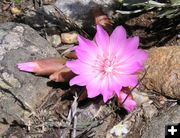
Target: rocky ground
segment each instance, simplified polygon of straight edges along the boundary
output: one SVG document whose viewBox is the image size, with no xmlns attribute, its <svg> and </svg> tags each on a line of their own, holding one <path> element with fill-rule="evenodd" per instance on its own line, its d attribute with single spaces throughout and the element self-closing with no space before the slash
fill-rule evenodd
<svg viewBox="0 0 180 138">
<path fill-rule="evenodd" d="M 180 23 L 179 16 L 174 18 L 158 18 L 158 11 L 156 8 L 134 14 L 122 14 L 117 11 L 124 9 L 117 1 L 105 0 L 101 1 L 97 0 L 88 1 L 70 0 L 66 1 L 56 0 L 5 0 L 0 2 L 0 136 L 6 138 L 35 138 L 39 137 L 48 138 L 83 137 L 106 138 L 121 136 L 129 138 L 150 137 L 164 138 L 165 132 L 165 125 L 172 124 L 176 124 L 180 122 L 180 109 L 179 105 L 180 93 L 180 72 L 179 67 L 180 57 L 180 41 L 179 37 Z M 138 105 L 137 109 L 129 114 L 123 109 L 118 108 L 114 101 L 104 105 L 100 96 L 94 99 L 80 99 L 83 88 L 79 87 L 69 87 L 68 83 L 58 83 L 51 81 L 45 77 L 19 71 L 16 67 L 16 63 L 49 57 L 67 57 L 70 50 L 77 42 L 76 38 L 78 33 L 87 37 L 92 38 L 95 32 L 95 17 L 99 16 L 99 10 L 96 9 L 102 9 L 103 13 L 106 13 L 114 27 L 121 24 L 127 29 L 129 35 L 136 35 L 140 36 L 141 42 L 141 47 L 147 50 L 149 54 L 149 58 L 146 64 L 145 69 L 139 76 L 142 80 L 137 88 L 132 91 L 133 97 L 137 101 Z M 169 1 L 160 1 L 164 3 Z"/>
</svg>

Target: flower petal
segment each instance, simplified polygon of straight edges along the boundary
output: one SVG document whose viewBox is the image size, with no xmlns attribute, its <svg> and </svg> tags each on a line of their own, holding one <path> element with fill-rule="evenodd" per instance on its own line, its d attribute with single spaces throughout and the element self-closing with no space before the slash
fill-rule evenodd
<svg viewBox="0 0 180 138">
<path fill-rule="evenodd" d="M 78 60 L 68 61 L 66 62 L 66 66 L 71 69 L 74 73 L 79 74 L 86 76 L 86 75 L 97 76 L 96 72 L 93 67 L 94 66 L 92 66 L 88 64 L 84 63 L 81 61 L 77 59 Z"/>
<path fill-rule="evenodd" d="M 143 65 L 144 64 L 148 57 L 148 53 L 146 51 L 139 49 L 138 49 L 132 56 L 128 58 L 126 62 L 137 62 L 141 65 Z"/>
<path fill-rule="evenodd" d="M 105 103 L 113 96 L 114 92 L 113 87 L 111 87 L 112 85 L 111 86 L 109 85 L 113 82 L 109 82 L 111 81 L 109 76 L 103 76 L 103 78 L 101 80 L 101 85 L 100 83 L 101 90 L 100 88 L 101 92 L 102 96 L 103 96 L 103 100 Z"/>
<path fill-rule="evenodd" d="M 95 40 L 99 48 L 100 46 L 102 48 L 104 52 L 107 52 L 109 44 L 109 36 L 107 32 L 103 29 L 104 28 L 99 25 L 97 25 L 97 31 L 95 36 Z"/>
<path fill-rule="evenodd" d="M 102 94 L 104 103 L 105 103 L 111 98 L 112 98 L 113 95 L 113 91 L 107 90 L 105 90 L 100 93 Z"/>
<path fill-rule="evenodd" d="M 93 54 L 89 52 L 91 51 L 85 51 L 83 50 L 79 47 L 78 46 L 75 50 L 77 56 L 79 60 L 80 60 L 85 63 L 89 64 L 92 63 L 93 65 L 96 59 L 96 55 L 94 52 Z M 86 49 L 88 49 L 87 47 Z"/>
<path fill-rule="evenodd" d="M 82 76 L 78 75 L 80 76 L 77 76 L 71 79 L 70 82 L 70 86 L 75 85 L 75 84 L 81 86 L 85 86 L 87 83 Z"/>
<path fill-rule="evenodd" d="M 122 26 L 117 26 L 112 33 L 110 37 L 111 38 L 111 42 L 112 41 L 119 43 L 119 39 L 120 40 L 126 39 L 127 36 L 125 28 Z"/>
<path fill-rule="evenodd" d="M 125 109 L 129 112 L 132 112 L 137 106 L 136 102 L 133 100 L 131 100 L 127 99 L 124 104 L 123 104 Z"/>
<path fill-rule="evenodd" d="M 138 49 L 139 43 L 139 37 L 137 36 L 133 36 L 135 37 L 129 38 L 127 40 L 127 48 L 128 52 L 130 52 L 134 50 Z"/>
<path fill-rule="evenodd" d="M 94 41 L 91 41 L 79 35 L 78 38 L 79 44 L 75 49 L 76 54 L 78 58 L 82 61 L 86 62 L 90 60 L 90 61 L 96 59 L 98 52 L 98 48 Z"/>
<path fill-rule="evenodd" d="M 144 67 L 143 66 L 138 63 L 140 62 L 126 62 L 128 63 L 121 64 L 117 67 L 117 71 L 118 69 L 117 73 L 125 75 L 126 74 L 133 74 L 139 71 L 144 69 Z"/>
<path fill-rule="evenodd" d="M 86 85 L 88 97 L 91 98 L 98 96 L 100 93 L 100 85 L 97 84 L 100 82 L 100 76 L 99 76 L 97 77 L 92 80 Z"/>
<path fill-rule="evenodd" d="M 137 85 L 138 81 L 138 76 L 136 75 L 119 75 L 118 78 L 120 82 L 123 87 L 127 87 L 132 86 L 133 87 Z"/>
<path fill-rule="evenodd" d="M 97 46 L 94 41 L 89 40 L 85 38 L 82 36 L 78 35 L 78 39 L 79 45 L 76 47 L 84 51 L 92 53 L 96 52 Z"/>
<path fill-rule="evenodd" d="M 111 78 L 109 80 L 109 86 L 112 91 L 114 91 L 119 97 L 120 92 L 122 88 L 121 83 L 120 85 L 120 80 L 118 80 L 116 76 L 111 76 Z"/>
<path fill-rule="evenodd" d="M 121 100 L 122 103 L 124 100 L 126 101 L 123 103 L 124 108 L 129 112 L 131 112 L 135 109 L 137 105 L 135 101 L 134 101 L 131 96 L 130 94 L 126 100 L 125 99 L 127 97 L 127 94 L 121 91 L 120 94 L 120 96 L 118 96 Z"/>
<path fill-rule="evenodd" d="M 130 38 L 123 40 L 125 41 L 120 42 L 121 46 L 121 51 L 120 49 L 117 53 L 116 51 L 116 57 L 120 58 L 121 61 L 124 61 L 134 54 L 138 49 L 139 43 L 139 37 L 135 36 L 135 37 Z"/>
<path fill-rule="evenodd" d="M 127 35 L 126 34 L 126 30 L 121 26 L 117 26 L 119 27 L 116 27 L 114 31 L 112 33 L 110 37 L 110 48 L 111 52 L 115 52 L 119 51 L 123 49 L 125 45 L 124 46 L 124 42 L 126 39 Z"/>
<path fill-rule="evenodd" d="M 79 68 L 80 63 L 81 64 L 79 60 L 75 60 L 73 61 L 68 61 L 66 62 L 66 66 L 71 69 L 74 73 L 78 74 L 82 73 L 81 72 Z"/>
</svg>

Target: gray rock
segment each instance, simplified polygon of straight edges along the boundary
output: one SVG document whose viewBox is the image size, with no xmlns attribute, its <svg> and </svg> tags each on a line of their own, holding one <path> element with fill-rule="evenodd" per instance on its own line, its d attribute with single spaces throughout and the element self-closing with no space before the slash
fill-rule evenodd
<svg viewBox="0 0 180 138">
<path fill-rule="evenodd" d="M 98 6 L 101 6 L 106 13 L 111 14 L 112 12 L 112 8 L 115 4 L 115 1 L 113 0 L 57 0 L 55 4 L 56 7 L 63 12 L 66 16 L 77 24 L 81 27 L 87 27 L 87 25 L 89 26 L 93 24 L 92 14 L 91 12 L 92 8 L 94 8 Z"/>
<path fill-rule="evenodd" d="M 123 1 L 125 3 L 130 4 L 134 4 L 147 2 L 147 0 L 120 0 Z"/>
<path fill-rule="evenodd" d="M 30 114 L 33 114 L 35 109 L 41 102 L 51 89 L 51 87 L 47 86 L 48 79 L 43 77 L 38 77 L 32 74 L 19 71 L 16 66 L 17 63 L 31 61 L 37 59 L 48 57 L 54 57 L 59 55 L 57 51 L 50 46 L 47 41 L 43 38 L 33 29 L 26 25 L 14 23 L 5 23 L 0 25 L 0 122 L 6 122 L 11 123 L 15 121 L 19 123 L 26 123 Z"/>
<path fill-rule="evenodd" d="M 168 125 L 175 125 L 179 123 L 180 121 L 180 106 L 176 105 L 178 106 L 176 106 L 169 110 L 163 113 L 159 116 L 154 118 L 153 119 L 151 122 L 146 125 L 146 129 L 145 129 L 141 138 L 164 138 L 165 136 L 165 126 Z"/>
</svg>

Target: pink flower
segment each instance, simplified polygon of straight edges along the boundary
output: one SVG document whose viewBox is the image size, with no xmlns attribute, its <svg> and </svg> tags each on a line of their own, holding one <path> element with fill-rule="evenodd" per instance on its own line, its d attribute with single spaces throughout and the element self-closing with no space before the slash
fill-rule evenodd
<svg viewBox="0 0 180 138">
<path fill-rule="evenodd" d="M 88 97 L 90 98 L 97 97 L 100 93 L 103 97 L 104 102 L 106 102 L 116 94 L 120 98 L 120 92 L 123 87 L 135 86 L 138 82 L 138 77 L 136 73 L 144 68 L 143 65 L 147 57 L 147 53 L 139 48 L 138 50 L 139 42 L 139 38 L 137 37 L 127 38 L 126 31 L 122 26 L 118 26 L 112 33 L 110 37 L 108 34 L 101 26 L 97 25 L 97 32 L 93 41 L 89 40 L 79 35 L 78 37 L 79 45 L 75 47 L 75 51 L 77 55 L 78 59 L 73 61 L 67 61 L 66 66 L 70 68 L 73 72 L 77 74 L 77 76 L 70 80 L 70 85 L 86 86 L 87 90 Z"/>
</svg>

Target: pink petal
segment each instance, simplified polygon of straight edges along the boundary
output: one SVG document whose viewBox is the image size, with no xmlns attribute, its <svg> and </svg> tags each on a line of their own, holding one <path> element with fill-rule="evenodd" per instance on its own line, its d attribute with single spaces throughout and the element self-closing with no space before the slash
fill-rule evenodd
<svg viewBox="0 0 180 138">
<path fill-rule="evenodd" d="M 144 64 L 148 57 L 148 53 L 146 51 L 139 49 L 138 49 L 132 56 L 127 59 L 127 62 L 137 62 L 141 65 L 145 65 Z"/>
<path fill-rule="evenodd" d="M 111 98 L 112 98 L 113 95 L 113 91 L 107 90 L 105 90 L 100 93 L 102 94 L 104 103 L 105 103 Z"/>
<path fill-rule="evenodd" d="M 108 93 L 110 92 L 108 91 L 104 91 L 100 93 L 102 94 L 104 103 L 106 103 L 109 99 L 110 98 Z"/>
<path fill-rule="evenodd" d="M 96 59 L 96 55 L 94 50 L 94 53 L 90 53 L 90 51 L 87 51 L 83 50 L 79 47 L 78 47 L 75 49 L 76 53 L 76 54 L 79 60 L 82 60 L 80 61 L 84 62 L 88 64 L 90 63 L 94 64 L 94 63 Z M 87 50 L 89 49 L 87 48 L 86 48 Z"/>
<path fill-rule="evenodd" d="M 77 84 L 78 85 L 83 86 L 87 84 L 93 80 L 95 80 L 97 77 L 98 76 L 93 74 L 93 73 L 85 71 L 88 73 L 84 73 L 84 72 L 70 80 L 70 86 Z"/>
<path fill-rule="evenodd" d="M 119 71 L 116 71 L 120 74 L 124 74 L 122 75 L 129 74 L 133 74 L 145 68 L 137 62 L 131 62 L 133 61 L 129 62 L 131 61 L 127 62 L 126 60 L 127 63 L 123 63 L 118 66 L 117 65 L 117 70 Z"/>
<path fill-rule="evenodd" d="M 95 62 L 93 61 L 97 58 L 98 52 L 98 48 L 95 42 L 93 41 L 89 41 L 91 40 L 86 39 L 83 37 L 79 35 L 78 38 L 79 44 L 75 49 L 76 54 L 79 59 L 80 60 L 87 63 L 91 62 Z"/>
<path fill-rule="evenodd" d="M 107 32 L 103 29 L 104 28 L 99 25 L 97 25 L 97 31 L 95 36 L 95 40 L 99 48 L 100 46 L 102 48 L 104 52 L 107 52 L 109 44 L 109 36 Z"/>
<path fill-rule="evenodd" d="M 88 97 L 91 98 L 98 96 L 100 93 L 100 85 L 97 84 L 100 82 L 100 76 L 98 76 L 92 80 L 86 85 Z"/>
<path fill-rule="evenodd" d="M 110 87 L 111 81 L 110 83 L 110 78 L 107 76 L 103 76 L 103 79 L 102 77 L 100 86 L 101 90 L 101 93 L 103 97 L 103 100 L 105 103 L 113 96 L 114 92 L 113 93 L 114 90 Z"/>
<path fill-rule="evenodd" d="M 95 97 L 101 93 L 103 97 L 103 101 L 105 102 L 113 96 L 113 91 L 109 89 L 108 88 L 109 84 L 108 86 L 108 80 L 101 75 L 98 76 L 89 83 L 87 84 L 86 89 L 87 87 L 88 97 L 90 98 Z M 101 81 L 101 84 L 98 85 L 98 83 L 100 83 Z"/>
<path fill-rule="evenodd" d="M 114 85 L 112 88 L 114 92 L 115 92 L 118 97 L 122 88 L 122 86 L 120 85 Z"/>
<path fill-rule="evenodd" d="M 117 26 L 112 33 L 110 37 L 110 41 L 114 42 L 118 42 L 116 44 L 120 43 L 119 42 L 119 40 L 127 39 L 126 38 L 127 36 L 125 28 L 122 26 Z"/>
<path fill-rule="evenodd" d="M 131 51 L 128 51 L 128 48 L 127 51 L 122 52 L 124 53 L 122 57 L 122 55 L 115 55 L 118 56 L 120 58 L 119 62 L 127 62 L 125 63 L 132 62 L 139 62 L 140 65 L 143 65 L 145 61 L 146 61 L 148 56 L 147 52 L 141 49 L 132 50 L 131 48 Z"/>
<path fill-rule="evenodd" d="M 138 81 L 138 76 L 136 75 L 120 75 L 116 78 L 118 78 L 121 84 L 121 86 L 126 87 L 132 86 L 133 87 L 137 85 Z"/>
<path fill-rule="evenodd" d="M 101 79 L 101 88 L 102 90 L 106 90 L 109 89 L 109 80 L 108 76 L 104 75 L 102 75 L 103 77 Z"/>
<path fill-rule="evenodd" d="M 117 26 L 119 27 L 116 27 L 114 31 L 112 33 L 110 37 L 110 48 L 111 52 L 115 52 L 115 53 L 123 50 L 125 45 L 124 46 L 124 41 L 125 41 L 127 36 L 126 34 L 126 30 L 121 26 Z"/>
<path fill-rule="evenodd" d="M 70 86 L 77 84 L 77 85 L 81 86 L 85 86 L 87 83 L 82 76 L 78 75 L 80 76 L 77 76 L 70 80 Z"/>
<path fill-rule="evenodd" d="M 78 34 L 78 39 L 79 45 L 75 48 L 78 48 L 83 51 L 85 51 L 90 54 L 92 54 L 96 52 L 97 50 L 96 51 L 97 47 L 97 46 L 94 41 L 89 40 L 79 35 Z"/>
<path fill-rule="evenodd" d="M 132 112 L 137 106 L 136 102 L 133 100 L 127 100 L 127 102 L 126 100 L 124 104 L 123 104 L 125 109 L 129 112 Z"/>
<path fill-rule="evenodd" d="M 123 92 L 120 92 L 120 96 L 119 97 L 121 100 L 122 103 L 124 100 L 126 101 L 123 103 L 124 108 L 129 112 L 132 112 L 137 106 L 136 102 L 130 97 L 132 96 L 130 96 L 125 100 L 126 96 L 127 98 L 127 94 Z"/>
<path fill-rule="evenodd" d="M 74 73 L 79 74 L 80 74 L 80 70 L 79 67 L 80 61 L 79 60 L 76 60 L 72 61 L 68 61 L 66 62 L 66 66 L 71 69 Z"/>
<path fill-rule="evenodd" d="M 84 63 L 78 59 L 77 60 L 69 61 L 66 62 L 66 66 L 71 69 L 74 73 L 79 74 L 91 74 L 92 76 L 93 72 L 94 74 L 92 66 L 88 64 Z"/>
<path fill-rule="evenodd" d="M 137 36 L 130 38 L 127 39 L 127 48 L 128 52 L 130 52 L 134 50 L 138 49 L 139 43 L 139 37 Z"/>
<path fill-rule="evenodd" d="M 121 52 L 120 49 L 117 53 L 116 51 L 116 56 L 120 58 L 122 60 L 120 61 L 125 61 L 127 59 L 132 55 L 138 50 L 139 42 L 139 37 L 136 36 L 131 38 L 125 39 L 123 40 L 125 41 L 120 42 L 121 46 Z"/>
<path fill-rule="evenodd" d="M 120 92 L 122 88 L 121 83 L 120 85 L 120 80 L 116 78 L 118 77 L 114 76 L 111 76 L 111 78 L 109 80 L 109 89 L 110 87 L 112 92 L 113 90 L 119 97 Z"/>
</svg>

